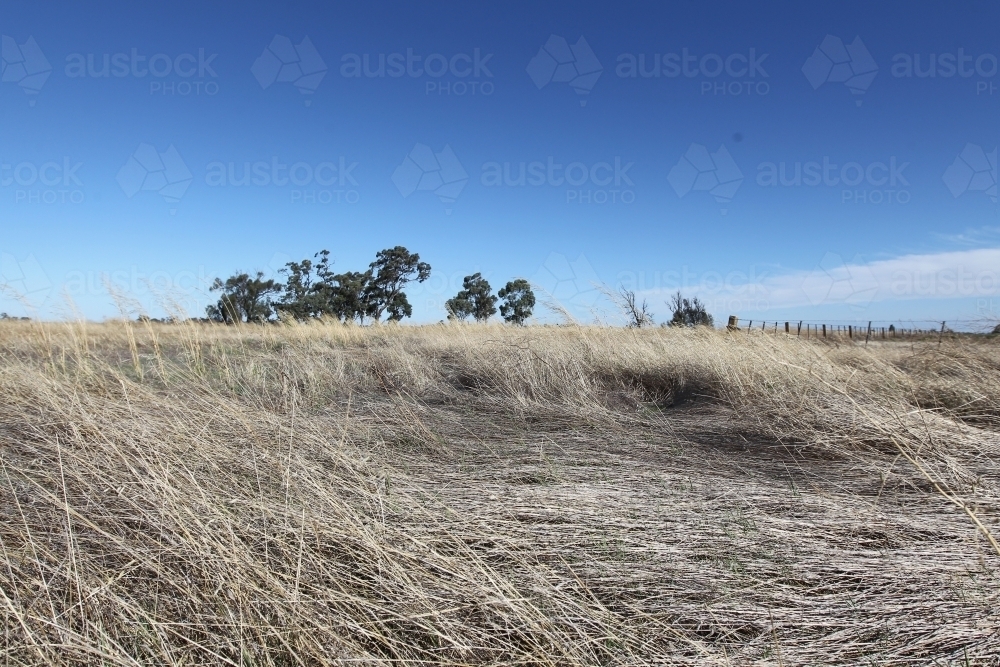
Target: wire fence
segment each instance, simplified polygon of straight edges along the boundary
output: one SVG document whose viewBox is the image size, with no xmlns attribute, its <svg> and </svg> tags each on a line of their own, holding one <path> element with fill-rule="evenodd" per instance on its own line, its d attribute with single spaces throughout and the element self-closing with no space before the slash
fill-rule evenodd
<svg viewBox="0 0 1000 667">
<path fill-rule="evenodd" d="M 809 338 L 845 338 L 851 340 L 891 340 L 935 336 L 939 339 L 946 335 L 957 334 L 998 333 L 1000 325 L 980 320 L 956 320 L 952 321 L 920 320 L 893 320 L 841 323 L 818 320 L 742 320 L 737 316 L 730 316 L 727 328 L 732 331 L 744 330 L 749 334 L 758 330 L 763 333 L 781 334 Z"/>
</svg>

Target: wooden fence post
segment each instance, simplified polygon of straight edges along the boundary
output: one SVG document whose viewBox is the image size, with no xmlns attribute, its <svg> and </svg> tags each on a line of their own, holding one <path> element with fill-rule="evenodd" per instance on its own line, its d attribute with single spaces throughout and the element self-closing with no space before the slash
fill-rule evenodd
<svg viewBox="0 0 1000 667">
<path fill-rule="evenodd" d="M 822 335 L 825 339 L 826 335 L 826 324 L 823 324 L 822 327 Z"/>
<path fill-rule="evenodd" d="M 785 332 L 787 335 L 790 331 L 789 322 L 786 321 L 785 324 Z"/>
</svg>

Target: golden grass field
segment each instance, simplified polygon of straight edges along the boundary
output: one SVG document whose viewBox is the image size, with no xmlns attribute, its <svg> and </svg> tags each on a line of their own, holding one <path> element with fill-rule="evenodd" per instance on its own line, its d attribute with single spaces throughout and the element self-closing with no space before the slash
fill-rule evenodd
<svg viewBox="0 0 1000 667">
<path fill-rule="evenodd" d="M 861 342 L 796 338 L 762 332 L 560 326 L 441 325 L 356 327 L 331 323 L 229 327 L 196 323 L 0 323 L 0 665 L 219 665 L 428 664 L 1000 665 L 998 472 L 1000 468 L 1000 341 L 983 337 Z"/>
</svg>

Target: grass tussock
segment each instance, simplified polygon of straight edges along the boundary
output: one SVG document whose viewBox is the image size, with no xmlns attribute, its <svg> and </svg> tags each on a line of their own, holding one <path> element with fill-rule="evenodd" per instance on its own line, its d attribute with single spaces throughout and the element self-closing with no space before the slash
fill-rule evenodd
<svg viewBox="0 0 1000 667">
<path fill-rule="evenodd" d="M 1 322 L 0 343 L 0 654 L 4 664 L 186 665 L 413 664 L 986 664 L 1000 652 L 996 545 L 1000 448 L 1000 347 L 986 339 L 860 343 L 704 330 L 477 326 L 357 327 L 330 323 L 253 327 L 183 324 Z"/>
</svg>

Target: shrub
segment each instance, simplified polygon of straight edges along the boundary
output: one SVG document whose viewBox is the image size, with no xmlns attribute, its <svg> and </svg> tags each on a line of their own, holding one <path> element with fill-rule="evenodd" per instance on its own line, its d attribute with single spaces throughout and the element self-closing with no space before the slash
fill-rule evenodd
<svg viewBox="0 0 1000 667">
<path fill-rule="evenodd" d="M 706 326 L 713 327 L 714 323 L 713 317 L 708 313 L 703 303 L 696 297 L 690 300 L 682 297 L 681 293 L 678 291 L 668 304 L 673 312 L 670 326 Z"/>
</svg>

